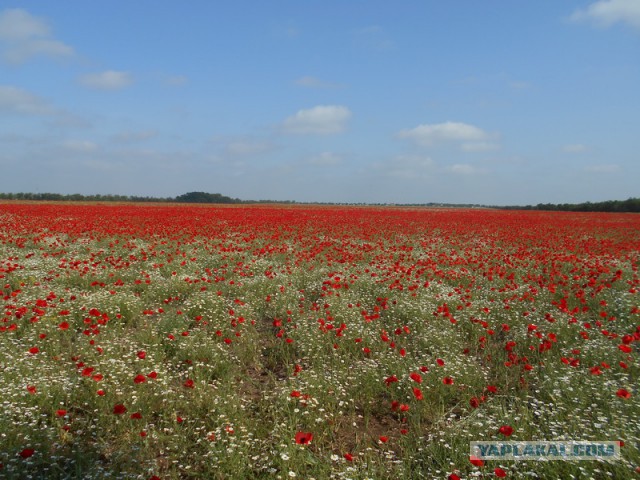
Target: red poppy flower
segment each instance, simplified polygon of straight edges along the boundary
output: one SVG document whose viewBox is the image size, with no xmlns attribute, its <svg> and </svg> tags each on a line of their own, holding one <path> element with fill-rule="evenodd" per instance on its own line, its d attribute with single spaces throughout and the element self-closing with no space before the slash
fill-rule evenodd
<svg viewBox="0 0 640 480">
<path fill-rule="evenodd" d="M 134 377 L 134 383 L 138 384 L 146 382 L 146 378 L 144 375 L 140 374 L 139 374 Z"/>
<path fill-rule="evenodd" d="M 131 419 L 141 419 L 142 417 L 141 413 L 139 412 L 134 412 L 136 413 L 132 413 L 130 416 Z"/>
<path fill-rule="evenodd" d="M 484 461 L 474 456 L 471 456 L 470 459 L 471 464 L 477 467 L 481 467 L 484 465 Z"/>
<path fill-rule="evenodd" d="M 418 400 L 422 400 L 424 399 L 422 391 L 418 388 L 413 388 L 413 393 L 416 399 Z"/>
<path fill-rule="evenodd" d="M 451 385 L 454 384 L 454 381 L 452 377 L 445 377 L 443 380 L 443 384 L 447 385 Z"/>
<path fill-rule="evenodd" d="M 105 395 L 105 391 L 101 389 L 100 389 L 95 393 L 100 396 L 104 396 Z"/>
<path fill-rule="evenodd" d="M 415 372 L 413 372 L 410 374 L 410 378 L 419 384 L 422 383 L 422 377 L 419 373 Z"/>
<path fill-rule="evenodd" d="M 447 477 L 447 480 L 461 480 L 461 479 L 457 474 L 453 473 Z"/>
<path fill-rule="evenodd" d="M 499 428 L 499 432 L 504 435 L 507 436 L 511 436 L 513 433 L 513 429 L 511 426 L 507 425 L 504 425 Z"/>
<path fill-rule="evenodd" d="M 301 392 L 296 390 L 294 390 L 290 393 L 290 397 L 295 398 L 301 397 Z"/>
<path fill-rule="evenodd" d="M 380 436 L 379 438 L 380 442 L 385 443 L 389 440 L 389 437 L 385 436 Z"/>
<path fill-rule="evenodd" d="M 437 360 L 436 358 L 436 363 L 440 366 L 444 366 L 445 364 L 444 360 L 443 360 L 439 358 Z"/>
<path fill-rule="evenodd" d="M 116 404 L 113 409 L 113 413 L 117 415 L 119 415 L 124 414 L 127 410 L 127 409 L 124 405 L 120 404 Z"/>
<path fill-rule="evenodd" d="M 397 382 L 400 380 L 395 376 L 397 375 L 390 375 L 385 381 L 385 382 L 388 387 L 391 383 Z"/>
<path fill-rule="evenodd" d="M 156 373 L 158 372 L 153 371 L 148 374 L 147 373 L 147 377 L 152 379 L 156 379 L 158 374 Z"/>
<path fill-rule="evenodd" d="M 507 473 L 502 469 L 498 467 L 497 466 L 494 470 L 494 474 L 499 478 L 503 478 L 507 476 Z"/>
<path fill-rule="evenodd" d="M 24 459 L 26 459 L 32 456 L 35 452 L 35 450 L 30 448 L 25 448 L 18 454 Z"/>
<path fill-rule="evenodd" d="M 297 444 L 304 445 L 310 444 L 313 438 L 313 433 L 307 432 L 297 432 L 295 435 L 295 441 Z"/>
<path fill-rule="evenodd" d="M 480 404 L 480 403 L 477 397 L 472 397 L 469 402 L 471 407 L 474 408 L 478 408 Z"/>
<path fill-rule="evenodd" d="M 56 415 L 60 417 L 64 417 L 67 413 L 67 411 L 63 409 L 60 409 L 56 410 Z"/>
<path fill-rule="evenodd" d="M 146 357 L 146 352 L 144 351 L 138 351 L 137 353 L 137 357 L 140 359 L 145 359 Z"/>
<path fill-rule="evenodd" d="M 69 323 L 65 321 L 62 321 L 58 326 L 58 328 L 62 330 L 66 330 L 69 329 Z"/>
<path fill-rule="evenodd" d="M 195 388 L 195 385 L 193 380 L 192 379 L 188 379 L 183 383 L 184 387 L 189 388 Z"/>
<path fill-rule="evenodd" d="M 616 393 L 617 396 L 621 398 L 628 399 L 631 397 L 631 393 L 625 389 L 621 388 Z"/>
<path fill-rule="evenodd" d="M 344 457 L 347 461 L 352 462 L 354 459 L 353 455 L 349 453 L 345 453 L 344 456 Z"/>
<path fill-rule="evenodd" d="M 34 355 L 38 353 L 40 351 L 39 348 L 34 346 L 35 347 L 30 348 L 29 351 L 30 354 Z"/>
<path fill-rule="evenodd" d="M 32 385 L 27 385 L 27 391 L 31 394 L 35 394 L 36 392 L 36 387 Z"/>
</svg>

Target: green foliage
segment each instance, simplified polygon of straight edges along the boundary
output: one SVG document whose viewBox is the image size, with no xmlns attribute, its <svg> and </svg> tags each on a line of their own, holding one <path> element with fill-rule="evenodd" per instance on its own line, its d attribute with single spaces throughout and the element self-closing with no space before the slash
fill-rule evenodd
<svg viewBox="0 0 640 480">
<path fill-rule="evenodd" d="M 540 210 L 551 211 L 597 212 L 640 212 L 640 198 L 629 198 L 626 200 L 611 200 L 593 203 L 589 201 L 577 204 L 562 204 L 540 203 L 534 206 L 529 205 L 524 207 L 520 206 L 498 207 L 504 209 Z"/>
<path fill-rule="evenodd" d="M 241 200 L 222 195 L 218 193 L 194 192 L 190 192 L 179 196 L 175 198 L 175 202 L 186 203 L 213 203 L 220 204 L 241 203 Z"/>
</svg>

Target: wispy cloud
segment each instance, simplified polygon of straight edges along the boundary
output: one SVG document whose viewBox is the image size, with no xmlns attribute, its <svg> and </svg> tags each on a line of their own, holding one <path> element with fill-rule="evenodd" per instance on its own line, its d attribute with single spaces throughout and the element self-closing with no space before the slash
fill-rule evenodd
<svg viewBox="0 0 640 480">
<path fill-rule="evenodd" d="M 71 57 L 75 54 L 74 49 L 53 37 L 49 26 L 46 21 L 32 15 L 24 9 L 8 9 L 0 12 L 0 42 L 2 46 L 2 57 L 7 63 L 20 64 L 34 56 L 43 56 L 51 58 Z"/>
<path fill-rule="evenodd" d="M 69 140 L 62 143 L 62 147 L 66 150 L 77 153 L 89 153 L 94 152 L 98 149 L 98 145 L 93 142 L 85 140 Z"/>
<path fill-rule="evenodd" d="M 511 81 L 508 83 L 510 88 L 514 90 L 526 90 L 532 87 L 532 85 L 530 82 L 522 81 Z"/>
<path fill-rule="evenodd" d="M 448 172 L 458 175 L 473 175 L 482 174 L 486 173 L 486 170 L 473 165 L 467 164 L 455 164 L 446 168 Z"/>
<path fill-rule="evenodd" d="M 88 88 L 102 90 L 116 90 L 124 88 L 132 84 L 133 80 L 131 74 L 127 72 L 109 70 L 102 72 L 83 75 L 79 79 L 80 84 Z"/>
<path fill-rule="evenodd" d="M 285 133 L 294 134 L 315 134 L 322 135 L 339 133 L 345 131 L 347 123 L 352 114 L 350 110 L 346 107 L 337 105 L 327 105 L 325 106 L 318 106 L 308 109 L 300 110 L 295 114 L 285 119 L 282 125 L 282 129 Z"/>
<path fill-rule="evenodd" d="M 640 29 L 640 1 L 636 0 L 600 0 L 591 4 L 585 9 L 581 9 L 577 10 L 571 15 L 570 20 L 578 22 L 591 22 L 600 27 L 609 27 L 617 23 L 625 23 L 636 29 Z"/>
<path fill-rule="evenodd" d="M 145 141 L 153 138 L 157 136 L 157 132 L 154 130 L 147 130 L 143 131 L 124 131 L 116 134 L 111 137 L 115 142 L 122 143 L 135 143 Z"/>
<path fill-rule="evenodd" d="M 167 77 L 165 81 L 167 85 L 174 86 L 180 86 L 185 85 L 188 81 L 188 77 L 184 75 L 177 75 L 173 76 Z"/>
<path fill-rule="evenodd" d="M 245 156 L 262 154 L 273 150 L 277 147 L 273 143 L 266 141 L 260 141 L 249 139 L 242 139 L 229 142 L 224 149 L 226 153 L 236 156 Z"/>
<path fill-rule="evenodd" d="M 342 163 L 342 157 L 336 153 L 330 152 L 323 152 L 313 157 L 307 162 L 312 165 L 321 167 L 326 166 L 334 166 Z"/>
<path fill-rule="evenodd" d="M 622 170 L 618 164 L 601 164 L 597 165 L 585 166 L 585 172 L 596 173 L 602 173 L 606 174 L 611 173 L 616 173 Z"/>
<path fill-rule="evenodd" d="M 357 45 L 364 48 L 381 51 L 389 51 L 393 49 L 395 45 L 383 28 L 377 25 L 371 25 L 366 27 L 361 28 L 354 31 L 354 36 L 356 44 Z"/>
<path fill-rule="evenodd" d="M 55 109 L 44 99 L 25 90 L 17 87 L 5 85 L 0 85 L 0 112 L 4 112 L 29 115 L 46 115 L 55 113 Z"/>
<path fill-rule="evenodd" d="M 567 144 L 562 147 L 562 151 L 568 153 L 583 153 L 587 151 L 588 151 L 588 149 L 585 145 L 581 144 Z"/>
<path fill-rule="evenodd" d="M 386 177 L 392 177 L 409 180 L 425 179 L 434 176 L 437 172 L 438 168 L 436 163 L 429 156 L 415 155 L 397 155 L 385 161 L 373 164 L 373 170 L 382 174 Z"/>
<path fill-rule="evenodd" d="M 469 143 L 464 143 L 460 146 L 461 150 L 468 152 L 482 152 L 499 150 L 501 148 L 499 144 L 491 142 L 467 142 Z"/>
</svg>

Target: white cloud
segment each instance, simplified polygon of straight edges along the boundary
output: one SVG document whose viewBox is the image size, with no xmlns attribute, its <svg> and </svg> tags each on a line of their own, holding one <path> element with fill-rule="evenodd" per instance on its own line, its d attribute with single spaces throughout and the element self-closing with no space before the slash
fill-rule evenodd
<svg viewBox="0 0 640 480">
<path fill-rule="evenodd" d="M 312 165 L 319 166 L 334 166 L 343 162 L 341 156 L 331 152 L 323 152 L 311 158 L 308 163 Z"/>
<path fill-rule="evenodd" d="M 32 115 L 45 115 L 54 113 L 54 110 L 47 101 L 20 88 L 6 85 L 0 85 L 0 112 L 5 112 Z"/>
<path fill-rule="evenodd" d="M 296 114 L 289 117 L 283 123 L 282 128 L 285 133 L 298 134 L 318 134 L 322 135 L 339 133 L 345 130 L 347 122 L 351 116 L 350 110 L 343 106 L 330 105 L 326 106 L 317 106 L 309 109 L 299 110 Z"/>
<path fill-rule="evenodd" d="M 3 58 L 9 63 L 21 63 L 32 57 L 40 55 L 52 58 L 69 57 L 74 55 L 73 48 L 53 38 L 49 27 L 45 21 L 30 14 L 26 11 L 21 9 L 7 9 L 0 13 L 0 40 L 3 44 Z"/>
<path fill-rule="evenodd" d="M 567 144 L 562 147 L 562 150 L 567 153 L 582 153 L 587 151 L 588 149 L 585 145 L 581 144 Z"/>
<path fill-rule="evenodd" d="M 583 9 L 577 10 L 571 15 L 570 19 L 578 22 L 587 21 L 592 22 L 601 27 L 608 27 L 618 22 L 625 23 L 635 28 L 640 29 L 640 1 L 636 0 L 600 0 Z"/>
<path fill-rule="evenodd" d="M 114 71 L 111 70 L 99 73 L 82 75 L 79 80 L 82 85 L 88 88 L 103 90 L 115 90 L 124 88 L 130 85 L 133 81 L 131 75 L 127 72 Z"/>
<path fill-rule="evenodd" d="M 50 35 L 50 29 L 45 22 L 33 16 L 23 9 L 5 9 L 0 15 L 0 38 L 8 40 L 27 40 L 34 37 L 42 37 Z"/>
<path fill-rule="evenodd" d="M 322 80 L 316 77 L 310 76 L 305 76 L 296 80 L 295 83 L 296 85 L 309 88 L 328 89 L 334 89 L 343 88 L 343 85 Z"/>
<path fill-rule="evenodd" d="M 472 125 L 459 122 L 449 122 L 437 124 L 423 124 L 409 130 L 403 130 L 398 133 L 398 137 L 411 140 L 422 146 L 431 146 L 438 143 L 457 142 L 481 142 L 486 140 L 490 137 L 484 130 Z"/>
<path fill-rule="evenodd" d="M 621 170 L 620 166 L 616 164 L 601 164 L 599 165 L 594 165 L 585 167 L 585 171 L 592 173 L 615 173 Z"/>
</svg>

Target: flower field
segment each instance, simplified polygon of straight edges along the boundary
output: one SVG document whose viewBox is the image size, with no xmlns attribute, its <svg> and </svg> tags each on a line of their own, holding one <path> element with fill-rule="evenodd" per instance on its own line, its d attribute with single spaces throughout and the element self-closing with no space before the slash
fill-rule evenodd
<svg viewBox="0 0 640 480">
<path fill-rule="evenodd" d="M 261 478 L 345 479 L 484 478 L 637 478 L 640 472 L 640 274 L 640 215 L 478 210 L 321 207 L 32 204 L 0 203 L 0 478 L 242 479 Z M 615 461 L 480 461 L 469 458 L 469 442 L 489 440 L 583 440 L 620 441 L 622 459 Z"/>
</svg>

